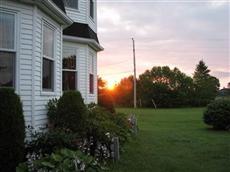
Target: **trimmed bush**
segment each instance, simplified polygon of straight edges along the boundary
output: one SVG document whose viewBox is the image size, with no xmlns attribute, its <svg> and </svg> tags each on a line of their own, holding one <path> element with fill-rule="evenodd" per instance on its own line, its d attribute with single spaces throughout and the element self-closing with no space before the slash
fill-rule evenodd
<svg viewBox="0 0 230 172">
<path fill-rule="evenodd" d="M 25 129 L 25 125 L 22 107 L 22 104 L 18 95 L 15 94 L 13 89 L 7 88 L 0 88 L 0 171 L 9 172 L 14 172 L 18 163 L 22 162 L 24 158 L 24 149 Z"/>
<path fill-rule="evenodd" d="M 225 130 L 230 129 L 230 101 L 228 100 L 220 100 L 222 99 L 214 101 L 208 105 L 206 110 L 204 113 L 204 122 L 209 125 L 213 126 L 214 129 L 218 129 Z"/>
<path fill-rule="evenodd" d="M 82 98 L 80 92 L 76 91 L 66 91 L 58 101 L 57 106 L 57 113 L 56 122 L 54 122 L 57 128 L 60 128 L 68 131 L 69 130 L 73 132 L 75 132 L 80 133 L 84 131 L 84 127 L 86 115 L 87 110 Z"/>
</svg>

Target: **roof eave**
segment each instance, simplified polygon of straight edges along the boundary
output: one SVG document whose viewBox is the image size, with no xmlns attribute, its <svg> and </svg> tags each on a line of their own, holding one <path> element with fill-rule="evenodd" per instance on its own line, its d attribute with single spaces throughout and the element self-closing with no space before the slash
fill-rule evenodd
<svg viewBox="0 0 230 172">
<path fill-rule="evenodd" d="M 50 0 L 38 0 L 34 1 L 28 0 L 21 0 L 21 1 L 32 4 L 31 3 L 36 5 L 46 12 L 48 14 L 51 16 L 61 24 L 65 27 L 63 28 L 67 27 L 73 23 L 73 20 L 69 17 L 58 7 Z"/>
<path fill-rule="evenodd" d="M 93 39 L 84 38 L 80 37 L 73 36 L 63 35 L 63 41 L 67 41 L 77 43 L 83 43 L 87 44 L 96 51 L 99 52 L 104 50 L 104 49 L 98 42 Z"/>
</svg>

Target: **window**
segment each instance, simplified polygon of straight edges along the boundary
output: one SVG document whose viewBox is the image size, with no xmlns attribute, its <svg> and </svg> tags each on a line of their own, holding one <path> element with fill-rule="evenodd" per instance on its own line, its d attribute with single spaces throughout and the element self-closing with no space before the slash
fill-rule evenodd
<svg viewBox="0 0 230 172">
<path fill-rule="evenodd" d="M 43 91 L 53 91 L 54 89 L 54 30 L 46 23 L 44 23 L 43 28 L 43 58 L 42 75 L 42 85 Z"/>
<path fill-rule="evenodd" d="M 94 18 L 94 1 L 92 0 L 90 0 L 90 17 L 93 18 Z"/>
<path fill-rule="evenodd" d="M 78 0 L 64 0 L 64 2 L 65 6 L 70 8 L 77 9 L 78 9 Z"/>
<path fill-rule="evenodd" d="M 76 53 L 75 49 L 65 48 L 63 50 L 63 89 L 64 91 L 69 90 L 76 90 L 77 88 L 77 75 L 76 58 Z"/>
<path fill-rule="evenodd" d="M 94 75 L 92 74 L 89 75 L 90 83 L 90 94 L 94 94 Z"/>
<path fill-rule="evenodd" d="M 94 58 L 92 54 L 89 59 L 89 92 L 90 94 L 94 94 Z"/>
<path fill-rule="evenodd" d="M 2 12 L 0 12 L 0 88 L 1 86 L 6 87 L 15 87 L 15 60 L 16 56 L 15 41 L 15 15 L 13 14 Z"/>
</svg>

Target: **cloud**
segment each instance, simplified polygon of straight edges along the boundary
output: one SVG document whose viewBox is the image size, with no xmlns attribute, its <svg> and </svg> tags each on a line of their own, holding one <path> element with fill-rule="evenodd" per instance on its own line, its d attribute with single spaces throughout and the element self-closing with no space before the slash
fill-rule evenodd
<svg viewBox="0 0 230 172">
<path fill-rule="evenodd" d="M 138 72 L 141 73 L 147 68 L 157 65 L 168 65 L 172 67 L 176 66 L 188 74 L 192 74 L 198 61 L 202 59 L 206 62 L 212 71 L 219 69 L 225 71 L 229 69 L 230 62 L 229 55 L 229 4 L 223 1 L 204 1 L 193 3 L 196 1 L 176 1 L 160 1 L 144 0 L 140 1 L 130 0 L 124 0 L 114 1 L 100 0 L 98 3 L 98 17 L 99 37 L 100 41 L 105 48 L 105 51 L 99 54 L 99 74 L 107 73 L 114 70 L 114 73 L 121 72 L 125 69 L 132 70 L 132 45 L 131 38 L 135 37 L 136 42 L 137 64 Z M 130 58 L 130 64 L 123 63 L 106 68 L 106 64 L 116 63 Z M 121 74 L 120 77 L 125 75 Z M 113 78 L 119 78 L 118 76 Z"/>
</svg>

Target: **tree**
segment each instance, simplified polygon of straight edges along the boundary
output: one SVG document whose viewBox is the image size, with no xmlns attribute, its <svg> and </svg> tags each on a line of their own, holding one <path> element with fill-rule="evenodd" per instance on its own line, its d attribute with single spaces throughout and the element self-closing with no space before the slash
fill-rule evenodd
<svg viewBox="0 0 230 172">
<path fill-rule="evenodd" d="M 194 98 L 195 98 L 193 102 L 195 105 L 202 106 L 207 105 L 212 100 L 215 98 L 218 92 L 220 86 L 219 81 L 218 79 L 213 76 L 210 75 L 210 70 L 209 70 L 207 65 L 201 59 L 197 65 L 194 74 L 193 79 L 195 87 L 194 94 Z"/>
<path fill-rule="evenodd" d="M 121 79 L 121 80 L 115 87 L 113 92 L 112 92 L 114 99 L 116 105 L 121 106 L 129 107 L 133 106 L 133 76 L 129 76 L 129 77 Z"/>
<path fill-rule="evenodd" d="M 98 80 L 98 105 L 105 108 L 106 109 L 112 113 L 116 112 L 115 111 L 114 104 L 114 102 L 111 91 L 106 88 L 106 81 L 99 77 Z"/>
<path fill-rule="evenodd" d="M 150 70 L 145 71 L 144 73 L 139 76 L 138 87 L 138 97 L 141 101 L 143 106 L 152 107 L 156 106 L 153 104 L 155 104 L 159 107 L 171 107 L 186 106 L 189 104 L 190 100 L 191 91 L 193 87 L 192 78 L 188 77 L 187 75 L 183 73 L 177 68 L 175 68 L 171 70 L 168 66 L 162 66 L 164 67 L 157 66 L 159 67 L 154 67 Z"/>
</svg>

